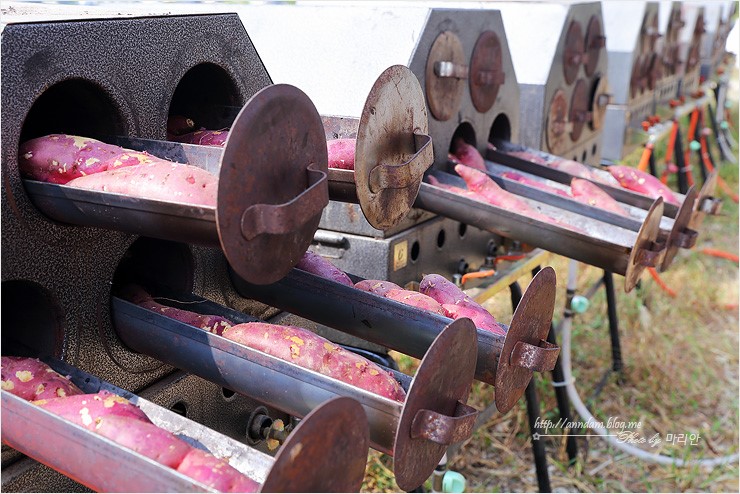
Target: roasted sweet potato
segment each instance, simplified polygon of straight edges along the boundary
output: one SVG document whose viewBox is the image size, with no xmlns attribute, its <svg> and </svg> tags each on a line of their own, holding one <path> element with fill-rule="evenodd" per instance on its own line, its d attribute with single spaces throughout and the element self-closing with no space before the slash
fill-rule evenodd
<svg viewBox="0 0 740 494">
<path fill-rule="evenodd" d="M 229 130 L 211 130 L 201 129 L 181 135 L 175 135 L 170 137 L 171 141 L 183 143 L 210 146 L 224 147 L 229 135 Z"/>
<path fill-rule="evenodd" d="M 540 181 L 529 178 L 516 172 L 505 171 L 501 175 L 503 177 L 547 192 L 569 198 L 572 198 L 566 191 L 546 184 Z"/>
<path fill-rule="evenodd" d="M 608 170 L 623 188 L 644 194 L 654 199 L 661 197 L 666 202 L 680 207 L 681 203 L 671 190 L 658 179 L 648 173 L 643 172 L 634 168 L 621 165 L 613 165 L 608 167 Z"/>
<path fill-rule="evenodd" d="M 119 291 L 119 295 L 123 298 L 133 303 L 149 310 L 163 314 L 171 318 L 201 329 L 220 335 L 226 329 L 232 326 L 232 322 L 223 317 L 215 315 L 205 315 L 164 305 L 157 302 L 141 287 L 137 285 L 131 284 L 124 287 Z"/>
<path fill-rule="evenodd" d="M 336 282 L 349 286 L 354 286 L 354 284 L 348 276 L 329 261 L 317 254 L 307 250 L 297 264 L 296 268 Z"/>
<path fill-rule="evenodd" d="M 69 187 L 123 194 L 148 199 L 191 204 L 209 207 L 215 207 L 217 200 L 217 192 L 218 178 L 202 169 L 193 166 L 156 159 L 149 163 L 100 172 L 95 174 L 77 178 L 67 183 Z"/>
<path fill-rule="evenodd" d="M 482 196 L 472 191 L 455 186 L 443 183 L 438 180 L 433 176 L 429 175 L 427 179 L 430 184 L 434 186 L 450 192 L 483 202 L 489 202 Z"/>
<path fill-rule="evenodd" d="M 119 444 L 168 467 L 176 469 L 187 455 L 193 448 L 187 443 L 180 439 L 170 432 L 151 423 L 117 415 L 107 415 L 99 418 L 93 431 Z"/>
<path fill-rule="evenodd" d="M 436 301 L 432 298 L 419 292 L 402 289 L 391 289 L 386 292 L 384 297 L 431 312 L 448 317 L 451 317 L 446 310 Z"/>
<path fill-rule="evenodd" d="M 355 288 L 375 294 L 384 297 L 389 291 L 395 289 L 400 290 L 403 288 L 392 282 L 380 280 L 371 280 L 368 279 L 359 281 L 355 284 Z"/>
<path fill-rule="evenodd" d="M 182 115 L 172 115 L 168 117 L 167 124 L 168 139 L 188 133 L 196 130 L 195 123 L 192 119 Z"/>
<path fill-rule="evenodd" d="M 41 399 L 54 398 L 82 394 L 83 392 L 68 379 L 56 372 L 47 365 L 37 359 L 31 358 L 8 356 L 1 357 L 2 389 L 12 393 L 19 397 L 29 401 Z"/>
<path fill-rule="evenodd" d="M 192 448 L 182 461 L 177 470 L 187 476 L 203 483 L 221 492 L 258 492 L 260 487 L 258 483 L 229 465 L 227 461 L 217 458 L 211 454 L 196 448 Z"/>
<path fill-rule="evenodd" d="M 327 141 L 328 159 L 328 164 L 329 168 L 345 169 L 350 170 L 354 170 L 355 154 L 356 139 L 335 139 Z"/>
<path fill-rule="evenodd" d="M 467 317 L 471 319 L 478 328 L 502 335 L 507 332 L 486 309 L 476 302 L 453 283 L 438 274 L 428 274 L 420 282 L 419 291 L 435 300 L 442 305 L 451 318 Z"/>
<path fill-rule="evenodd" d="M 258 322 L 234 325 L 223 332 L 223 337 L 289 362 L 293 363 L 385 397 L 402 402 L 406 393 L 392 375 L 371 362 L 305 329 L 293 326 L 284 326 Z"/>
<path fill-rule="evenodd" d="M 121 396 L 103 390 L 95 394 L 85 394 L 33 401 L 33 403 L 76 424 L 93 431 L 103 418 L 109 416 L 117 416 L 133 420 L 137 420 L 149 423 L 151 422 L 143 411 Z"/>
<path fill-rule="evenodd" d="M 625 216 L 629 216 L 628 211 L 617 201 L 596 185 L 589 181 L 577 178 L 573 178 L 571 182 L 571 190 L 574 198 L 580 202 L 608 211 Z"/>
<path fill-rule="evenodd" d="M 129 150 L 93 139 L 65 134 L 52 134 L 27 141 L 20 145 L 18 163 L 21 174 L 25 177 L 30 179 L 59 184 L 65 184 L 73 179 L 112 169 L 138 165 L 151 162 L 154 158 L 146 154 Z"/>
<path fill-rule="evenodd" d="M 473 146 L 467 143 L 461 138 L 458 137 L 454 140 L 453 155 L 458 162 L 469 167 L 482 171 L 486 171 L 484 160 L 479 151 Z"/>
</svg>

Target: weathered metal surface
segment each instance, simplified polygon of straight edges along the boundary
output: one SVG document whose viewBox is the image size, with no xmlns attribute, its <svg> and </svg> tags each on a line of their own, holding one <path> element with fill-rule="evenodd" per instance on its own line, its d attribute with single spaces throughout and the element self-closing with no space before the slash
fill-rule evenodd
<svg viewBox="0 0 740 494">
<path fill-rule="evenodd" d="M 390 228 L 403 219 L 410 210 L 416 196 L 425 170 L 431 166 L 434 159 L 431 139 L 428 135 L 428 118 L 422 89 L 416 77 L 407 67 L 396 65 L 385 70 L 376 81 L 369 93 L 364 106 L 358 127 L 355 157 L 355 179 L 360 206 L 368 222 L 374 227 L 380 229 Z"/>
<path fill-rule="evenodd" d="M 276 84 L 263 89 L 253 96 L 241 111 L 230 131 L 219 176 L 217 222 L 221 246 L 231 266 L 245 278 L 262 284 L 274 281 L 285 275 L 298 261 L 309 245 L 318 226 L 322 210 L 328 203 L 328 185 L 326 179 L 328 157 L 323 125 L 319 115 L 309 98 L 300 89 L 284 84 Z M 259 204 L 270 213 L 257 222 L 246 220 L 252 214 L 249 209 Z M 301 213 L 299 217 L 293 216 L 297 211 Z"/>
<path fill-rule="evenodd" d="M 447 444 L 432 440 L 429 436 L 457 442 L 469 438 L 472 433 L 470 419 L 474 420 L 478 412 L 457 405 L 467 398 L 474 375 L 477 352 L 476 328 L 468 318 L 452 321 L 438 336 L 425 354 L 409 389 L 399 422 L 394 445 L 394 471 L 398 487 L 407 491 L 417 488 L 429 477 L 446 451 Z M 434 428 L 440 428 L 439 432 L 423 434 L 414 437 L 412 425 L 418 413 L 429 411 L 449 418 L 434 422 Z M 456 412 L 462 414 L 455 421 Z"/>
<path fill-rule="evenodd" d="M 608 80 L 606 75 L 602 75 L 598 80 L 592 93 L 590 104 L 591 119 L 590 124 L 592 129 L 597 130 L 602 128 L 606 114 L 607 107 L 610 101 L 611 97 Z"/>
<path fill-rule="evenodd" d="M 586 48 L 584 45 L 584 38 L 581 23 L 572 19 L 568 26 L 565 38 L 565 44 L 562 63 L 565 80 L 567 84 L 572 84 L 576 79 L 581 64 L 587 61 Z"/>
<path fill-rule="evenodd" d="M 660 219 L 663 214 L 663 203 L 662 198 L 658 198 L 651 207 L 642 228 L 638 231 L 638 236 L 633 249 L 630 254 L 626 272 L 624 273 L 625 281 L 625 292 L 630 292 L 637 284 L 643 271 L 647 267 L 655 267 L 661 259 L 665 252 L 665 244 L 657 244 L 657 238 Z"/>
<path fill-rule="evenodd" d="M 605 47 L 606 39 L 603 33 L 600 16 L 592 15 L 589 20 L 586 32 L 585 45 L 586 58 L 584 62 L 584 69 L 587 76 L 590 77 L 594 75 L 598 63 L 601 51 Z"/>
<path fill-rule="evenodd" d="M 493 31 L 484 31 L 479 37 L 476 43 L 471 56 L 469 85 L 472 102 L 477 111 L 484 113 L 491 109 L 496 100 L 499 91 L 499 87 L 505 83 L 505 74 L 502 63 L 502 48 L 497 34 Z"/>
<path fill-rule="evenodd" d="M 495 404 L 500 413 L 504 413 L 512 408 L 524 392 L 532 376 L 532 369 L 527 367 L 540 367 L 550 371 L 553 367 L 558 353 L 550 344 L 543 346 L 550 328 L 554 308 L 556 288 L 556 276 L 554 270 L 549 266 L 536 273 L 515 310 L 511 325 L 506 337 L 497 368 L 495 382 Z M 521 349 L 521 343 L 528 343 L 531 359 L 529 363 L 523 361 L 521 353 L 514 353 L 515 349 Z"/>
<path fill-rule="evenodd" d="M 457 35 L 451 31 L 443 31 L 437 37 L 433 43 L 426 59 L 425 78 L 425 85 L 427 101 L 432 114 L 437 120 L 444 121 L 449 120 L 457 111 L 460 106 L 465 85 L 465 79 L 451 74 L 443 77 L 437 73 L 442 67 L 438 62 L 446 62 L 459 69 L 453 72 L 460 72 L 459 68 L 466 67 L 467 60 L 461 43 Z M 466 74 L 455 74 L 461 76 Z"/>
<path fill-rule="evenodd" d="M 591 102 L 589 92 L 585 79 L 579 79 L 576 83 L 571 96 L 569 115 L 569 120 L 572 125 L 570 135 L 570 139 L 575 142 L 579 140 L 585 125 L 591 121 L 594 116 L 590 110 Z"/>
<path fill-rule="evenodd" d="M 716 215 L 720 213 L 722 205 L 722 199 L 714 196 L 716 190 L 718 178 L 718 171 L 714 170 L 707 178 L 699 192 L 694 211 L 688 226 L 690 229 L 698 231 L 702 224 L 704 218 L 707 214 L 712 215 Z"/>
<path fill-rule="evenodd" d="M 692 248 L 695 244 L 699 233 L 689 227 L 699 194 L 693 185 L 688 191 L 676 217 L 674 221 L 674 225 L 668 237 L 665 241 L 666 247 L 666 251 L 660 266 L 660 271 L 664 271 L 668 269 L 679 249 L 687 249 Z"/>
<path fill-rule="evenodd" d="M 547 116 L 546 129 L 546 144 L 551 153 L 558 154 L 566 148 L 566 131 L 568 127 L 568 103 L 564 91 L 559 89 L 555 93 L 551 102 Z"/>
<path fill-rule="evenodd" d="M 446 446 L 460 442 L 470 437 L 478 414 L 476 409 L 458 401 L 453 416 L 447 416 L 431 410 L 422 409 L 418 411 L 412 422 L 410 435 L 414 439 L 421 438 Z"/>
<path fill-rule="evenodd" d="M 525 342 L 519 341 L 512 350 L 511 359 L 511 363 L 516 366 L 539 372 L 545 372 L 553 369 L 559 354 L 559 347 L 544 340 L 540 340 L 537 346 Z"/>
<path fill-rule="evenodd" d="M 369 434 L 365 412 L 359 403 L 347 397 L 338 397 L 326 402 L 306 415 L 291 433 L 276 455 L 271 469 L 261 488 L 261 492 L 359 492 L 364 478 L 369 444 Z"/>
</svg>

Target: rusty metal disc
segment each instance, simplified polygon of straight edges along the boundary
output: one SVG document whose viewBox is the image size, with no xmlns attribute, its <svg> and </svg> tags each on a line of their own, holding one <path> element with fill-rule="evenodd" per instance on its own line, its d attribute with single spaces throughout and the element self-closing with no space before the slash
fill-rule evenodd
<svg viewBox="0 0 740 494">
<path fill-rule="evenodd" d="M 505 76 L 502 65 L 502 50 L 500 41 L 497 34 L 492 31 L 484 31 L 477 39 L 471 58 L 469 77 L 469 86 L 473 105 L 479 113 L 486 113 L 494 104 L 498 94 L 500 86 L 505 83 Z"/>
<path fill-rule="evenodd" d="M 368 222 L 375 228 L 383 230 L 393 227 L 406 216 L 417 196 L 424 173 L 433 163 L 434 159 L 431 139 L 428 135 L 428 119 L 423 92 L 416 76 L 405 66 L 398 65 L 387 68 L 376 81 L 368 96 L 359 122 L 355 152 L 355 180 L 360 206 Z"/>
<path fill-rule="evenodd" d="M 425 84 L 427 99 L 430 111 L 437 120 L 445 121 L 453 117 L 459 109 L 465 85 L 466 73 L 466 58 L 460 39 L 452 31 L 444 31 L 438 35 L 429 51 L 425 71 Z"/>
<path fill-rule="evenodd" d="M 640 46 L 641 48 L 640 53 L 645 54 L 654 54 L 657 40 L 660 36 L 658 15 L 656 11 L 647 10 L 644 17 L 640 37 Z"/>
<path fill-rule="evenodd" d="M 585 124 L 591 121 L 593 116 L 590 110 L 590 103 L 587 85 L 584 79 L 579 79 L 574 88 L 571 97 L 569 116 L 569 120 L 572 124 L 572 128 L 570 134 L 570 139 L 574 142 L 579 141 Z"/>
<path fill-rule="evenodd" d="M 656 249 L 656 241 L 659 233 L 660 221 L 663 215 L 663 199 L 659 197 L 654 202 L 650 208 L 644 221 L 639 231 L 628 260 L 626 271 L 624 275 L 625 279 L 625 292 L 628 293 L 634 288 L 639 280 L 642 273 L 647 266 L 646 264 L 654 264 L 650 267 L 655 267 L 659 253 Z"/>
<path fill-rule="evenodd" d="M 590 108 L 592 117 L 590 123 L 592 130 L 598 130 L 602 127 L 610 99 L 608 81 L 606 75 L 597 78 L 596 82 L 592 91 Z"/>
<path fill-rule="evenodd" d="M 640 90 L 640 84 L 642 64 L 642 56 L 636 56 L 633 62 L 632 69 L 630 77 L 630 94 L 631 98 L 636 98 Z"/>
<path fill-rule="evenodd" d="M 689 228 L 698 231 L 707 213 L 714 214 L 718 213 L 721 206 L 721 201 L 715 198 L 715 194 L 718 180 L 718 171 L 716 170 L 709 174 L 706 180 L 700 190 L 698 196 L 695 209 L 692 214 L 689 224 Z M 706 205 L 711 206 L 709 211 L 704 210 Z"/>
<path fill-rule="evenodd" d="M 459 402 L 467 399 L 474 376 L 477 356 L 477 331 L 471 320 L 464 318 L 453 321 L 438 335 L 427 351 L 410 386 L 397 428 L 394 447 L 394 472 L 398 486 L 405 491 L 410 491 L 420 486 L 432 473 L 447 449 L 447 445 L 438 443 L 423 437 L 412 437 L 414 421 L 423 410 L 435 412 L 446 419 L 437 421 L 438 427 L 433 432 L 439 434 L 450 432 L 455 436 L 454 431 L 440 430 L 446 425 L 451 425 L 449 420 L 460 409 Z M 476 413 L 470 413 L 460 420 L 461 433 L 466 432 L 464 439 L 470 436 Z"/>
<path fill-rule="evenodd" d="M 655 89 L 656 84 L 661 75 L 661 65 L 660 58 L 657 53 L 653 53 L 648 56 L 647 77 L 647 88 L 651 91 Z"/>
<path fill-rule="evenodd" d="M 565 44 L 563 54 L 563 66 L 564 76 L 567 84 L 572 84 L 576 78 L 580 67 L 585 58 L 585 54 L 584 39 L 581 25 L 578 21 L 572 20 L 569 25 L 566 33 Z"/>
<path fill-rule="evenodd" d="M 542 372 L 553 369 L 560 348 L 546 343 L 553 315 L 556 292 L 556 275 L 554 269 L 548 266 L 538 272 L 533 278 L 514 312 L 511 324 L 507 333 L 497 367 L 495 379 L 495 401 L 497 410 L 501 413 L 509 411 L 517 402 L 525 391 L 535 370 Z M 531 358 L 522 358 L 520 349 L 528 350 L 527 355 Z"/>
<path fill-rule="evenodd" d="M 553 96 L 548 113 L 546 125 L 546 142 L 548 150 L 552 153 L 558 155 L 565 149 L 566 129 L 568 125 L 568 103 L 563 89 L 558 89 Z"/>
<path fill-rule="evenodd" d="M 587 27 L 585 43 L 585 52 L 587 53 L 587 57 L 584 63 L 584 69 L 587 76 L 591 77 L 594 73 L 598 64 L 599 58 L 602 50 L 605 46 L 605 37 L 602 32 L 601 22 L 598 16 L 594 15 L 590 19 Z"/>
<path fill-rule="evenodd" d="M 328 203 L 327 165 L 328 161 L 326 140 L 321 119 L 311 100 L 299 89 L 286 84 L 267 86 L 255 94 L 241 110 L 231 129 L 226 145 L 219 174 L 218 198 L 216 220 L 222 249 L 231 267 L 245 280 L 254 284 L 266 284 L 278 281 L 294 267 L 308 247 L 318 226 L 322 210 Z"/>
<path fill-rule="evenodd" d="M 338 397 L 327 401 L 304 417 L 283 444 L 275 457 L 274 462 L 260 492 L 359 492 L 365 473 L 369 443 L 369 427 L 364 409 L 357 401 L 346 397 Z"/>
<path fill-rule="evenodd" d="M 674 219 L 674 224 L 666 241 L 666 250 L 660 267 L 660 271 L 664 271 L 668 269 L 677 253 L 680 248 L 689 248 L 696 239 L 696 232 L 689 228 L 696 202 L 699 196 L 695 186 L 691 186 L 686 195 Z M 681 244 L 686 242 L 686 246 Z"/>
</svg>

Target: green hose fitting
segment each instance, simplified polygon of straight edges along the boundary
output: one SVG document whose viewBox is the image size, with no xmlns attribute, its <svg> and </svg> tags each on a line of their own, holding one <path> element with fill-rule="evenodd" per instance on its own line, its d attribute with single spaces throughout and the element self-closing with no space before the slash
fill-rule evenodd
<svg viewBox="0 0 740 494">
<path fill-rule="evenodd" d="M 689 146 L 691 151 L 698 151 L 701 149 L 701 145 L 698 141 L 694 140 L 692 140 Z"/>
<path fill-rule="evenodd" d="M 729 126 L 728 122 L 723 120 L 723 121 L 720 122 L 720 128 L 724 130 L 726 130 L 730 127 Z"/>
<path fill-rule="evenodd" d="M 465 477 L 461 474 L 457 472 L 448 470 L 444 475 L 443 479 L 442 488 L 442 492 L 447 493 L 460 493 L 464 492 L 466 485 L 466 481 Z"/>
<path fill-rule="evenodd" d="M 571 300 L 571 309 L 574 313 L 581 314 L 585 312 L 589 308 L 590 302 L 586 297 L 579 295 L 574 295 Z"/>
</svg>

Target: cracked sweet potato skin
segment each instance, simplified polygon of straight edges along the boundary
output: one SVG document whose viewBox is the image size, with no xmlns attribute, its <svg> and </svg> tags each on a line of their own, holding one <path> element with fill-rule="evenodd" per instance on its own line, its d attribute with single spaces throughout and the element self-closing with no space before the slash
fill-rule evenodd
<svg viewBox="0 0 740 494">
<path fill-rule="evenodd" d="M 258 483 L 232 467 L 224 460 L 218 458 L 211 454 L 193 447 L 184 458 L 177 468 L 178 471 L 189 477 L 199 481 L 221 492 L 258 492 L 260 487 Z"/>
<path fill-rule="evenodd" d="M 396 401 L 404 401 L 405 391 L 390 373 L 364 358 L 346 350 L 328 340 L 300 327 L 279 325 L 256 322 L 235 325 L 223 332 L 223 337 L 275 357 L 339 380 Z"/>
<path fill-rule="evenodd" d="M 354 284 L 355 288 L 375 294 L 383 297 L 391 290 L 400 290 L 403 288 L 398 285 L 389 281 L 364 279 Z"/>
<path fill-rule="evenodd" d="M 608 211 L 624 216 L 629 216 L 629 212 L 614 199 L 598 186 L 589 181 L 576 178 L 571 179 L 571 190 L 574 198 L 580 202 Z"/>
<path fill-rule="evenodd" d="M 608 167 L 608 170 L 623 188 L 644 194 L 654 199 L 662 197 L 665 202 L 676 206 L 680 206 L 681 202 L 673 193 L 670 189 L 654 176 L 631 167 L 620 165 L 613 165 Z"/>
<path fill-rule="evenodd" d="M 2 389 L 10 392 L 23 399 L 31 401 L 36 400 L 62 397 L 82 394 L 83 392 L 68 379 L 52 369 L 46 364 L 37 359 L 31 358 L 8 356 L 2 356 L 1 361 L 1 381 Z"/>
<path fill-rule="evenodd" d="M 76 178 L 94 174 L 113 169 L 149 163 L 156 159 L 145 153 L 137 152 L 89 138 L 63 134 L 51 134 L 26 141 L 20 145 L 18 162 L 20 171 L 23 176 L 30 179 L 59 184 L 65 184 Z"/>
<path fill-rule="evenodd" d="M 58 398 L 35 400 L 33 403 L 76 424 L 89 430 L 95 431 L 97 426 L 104 417 L 111 416 L 117 416 L 132 420 L 136 420 L 149 423 L 151 422 L 145 413 L 139 408 L 121 396 L 103 390 L 94 394 L 83 394 Z"/>
<path fill-rule="evenodd" d="M 323 257 L 308 250 L 297 263 L 296 268 L 339 283 L 349 286 L 355 286 L 346 273 L 345 273 Z"/>
</svg>

